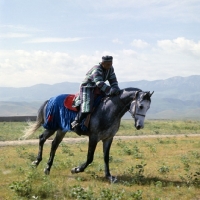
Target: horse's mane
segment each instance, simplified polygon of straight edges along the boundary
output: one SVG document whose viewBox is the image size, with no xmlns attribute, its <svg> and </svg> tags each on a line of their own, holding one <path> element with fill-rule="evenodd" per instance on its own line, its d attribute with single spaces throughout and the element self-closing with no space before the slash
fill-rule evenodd
<svg viewBox="0 0 200 200">
<path fill-rule="evenodd" d="M 151 96 L 149 91 L 147 91 L 145 92 L 138 88 L 129 87 L 124 89 L 123 90 L 127 92 L 138 91 L 144 92 L 146 94 L 143 96 L 143 100 L 147 100 L 151 102 Z"/>
<path fill-rule="evenodd" d="M 124 88 L 124 91 L 130 92 L 133 91 L 142 91 L 142 90 L 138 88 L 128 87 L 129 88 Z"/>
</svg>

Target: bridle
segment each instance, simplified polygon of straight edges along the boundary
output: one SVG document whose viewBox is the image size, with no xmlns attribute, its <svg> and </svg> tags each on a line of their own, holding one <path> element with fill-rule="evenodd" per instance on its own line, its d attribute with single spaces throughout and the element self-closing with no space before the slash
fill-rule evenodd
<svg viewBox="0 0 200 200">
<path fill-rule="evenodd" d="M 130 112 L 130 113 L 133 119 L 134 117 L 135 119 L 136 114 L 137 115 L 144 117 L 147 115 L 141 114 L 136 112 L 136 108 L 137 102 L 138 102 L 137 97 L 140 91 L 141 93 L 142 91 L 143 90 L 138 90 L 137 92 L 136 90 L 135 96 L 131 102 L 131 103 L 128 104 L 130 105 L 125 105 L 122 101 L 122 103 L 124 106 L 122 107 L 126 107 L 127 111 Z M 130 109 L 131 104 L 134 100 L 135 102 L 135 106 L 133 114 Z M 105 104 L 110 96 L 107 96 L 104 100 Z M 151 96 L 154 92 L 154 91 L 149 95 Z"/>
<path fill-rule="evenodd" d="M 136 92 L 135 97 L 135 103 L 134 112 L 132 113 L 130 109 L 131 104 L 129 104 L 128 108 L 129 106 L 128 110 L 130 113 L 133 119 L 134 117 L 135 119 L 136 114 L 137 115 L 144 117 L 147 115 L 141 114 L 136 112 L 136 107 L 138 100 L 137 102 L 137 97 L 140 91 L 141 93 L 141 90 L 140 90 Z M 132 103 L 134 100 L 131 102 Z"/>
</svg>

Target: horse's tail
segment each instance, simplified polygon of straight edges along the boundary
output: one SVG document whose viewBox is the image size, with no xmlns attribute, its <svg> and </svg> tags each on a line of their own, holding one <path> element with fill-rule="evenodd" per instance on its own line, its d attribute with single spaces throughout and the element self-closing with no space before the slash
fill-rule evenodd
<svg viewBox="0 0 200 200">
<path fill-rule="evenodd" d="M 27 128 L 24 131 L 24 136 L 23 134 L 22 139 L 25 139 L 32 135 L 35 131 L 37 131 L 44 122 L 44 114 L 43 116 L 45 105 L 47 104 L 48 100 L 46 100 L 39 109 L 38 111 L 37 118 L 35 123 L 29 123 Z"/>
</svg>

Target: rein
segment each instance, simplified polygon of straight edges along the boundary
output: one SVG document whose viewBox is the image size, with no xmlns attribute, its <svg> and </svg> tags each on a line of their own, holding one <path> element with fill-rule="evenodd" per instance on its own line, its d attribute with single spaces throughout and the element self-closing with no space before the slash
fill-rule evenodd
<svg viewBox="0 0 200 200">
<path fill-rule="evenodd" d="M 137 98 L 137 97 L 140 91 L 141 93 L 142 91 L 143 90 L 140 90 L 136 91 L 136 92 L 135 96 L 133 100 L 133 102 L 135 98 L 135 104 L 134 113 L 131 113 L 130 108 L 131 103 L 127 106 L 121 101 L 124 105 L 125 108 L 126 106 L 127 111 L 130 112 L 130 113 L 133 119 L 134 117 L 135 119 L 136 114 L 137 115 L 144 117 L 147 116 L 139 113 L 136 113 Z M 110 97 L 112 96 L 106 96 L 104 100 L 105 104 L 109 98 Z"/>
</svg>

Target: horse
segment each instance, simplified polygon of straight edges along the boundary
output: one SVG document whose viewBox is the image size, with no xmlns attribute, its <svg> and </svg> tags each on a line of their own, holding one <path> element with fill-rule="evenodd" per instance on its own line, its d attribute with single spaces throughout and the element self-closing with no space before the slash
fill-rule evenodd
<svg viewBox="0 0 200 200">
<path fill-rule="evenodd" d="M 105 172 L 105 176 L 110 182 L 114 182 L 117 180 L 116 177 L 111 175 L 109 167 L 109 154 L 111 145 L 114 137 L 118 130 L 120 125 L 121 119 L 126 112 L 129 111 L 134 120 L 134 125 L 137 130 L 144 128 L 144 121 L 147 111 L 150 107 L 151 101 L 151 97 L 153 93 L 143 91 L 137 88 L 130 88 L 121 89 L 119 95 L 105 97 L 94 110 L 91 114 L 89 125 L 87 131 L 83 131 L 81 135 L 87 135 L 89 138 L 88 147 L 87 158 L 85 162 L 79 166 L 72 168 L 71 171 L 72 174 L 79 173 L 84 171 L 88 165 L 92 163 L 96 147 L 98 142 L 101 141 L 103 142 L 103 152 L 104 158 Z M 47 176 L 50 172 L 53 162 L 56 151 L 59 145 L 63 139 L 67 131 L 62 128 L 58 126 L 57 129 L 46 128 L 43 133 L 39 137 L 39 149 L 37 159 L 32 163 L 36 168 L 42 160 L 43 146 L 46 140 L 56 132 L 57 132 L 55 137 L 52 142 L 50 156 L 45 169 L 44 168 L 44 172 Z M 35 132 L 40 126 L 44 124 L 47 119 L 45 118 L 46 110 L 49 100 L 46 100 L 39 109 L 36 121 L 31 125 L 27 129 L 23 137 L 26 138 Z M 71 127 L 70 131 L 74 131 Z"/>
</svg>

